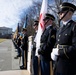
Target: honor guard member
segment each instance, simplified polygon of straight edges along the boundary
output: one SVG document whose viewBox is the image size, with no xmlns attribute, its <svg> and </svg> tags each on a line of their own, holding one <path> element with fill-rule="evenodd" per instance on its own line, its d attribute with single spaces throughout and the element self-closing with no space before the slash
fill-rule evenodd
<svg viewBox="0 0 76 75">
<path fill-rule="evenodd" d="M 39 21 L 35 20 L 34 23 L 33 27 L 35 30 L 35 32 L 33 37 L 33 41 L 32 54 L 32 61 L 33 71 L 33 75 L 38 75 L 38 63 L 37 65 L 38 62 L 35 55 L 36 49 L 36 45 L 35 38 L 37 33 L 38 27 L 38 25 Z"/>
<path fill-rule="evenodd" d="M 20 66 L 20 69 L 27 69 L 27 56 L 28 46 L 28 42 L 27 29 L 25 28 L 24 27 L 22 31 L 23 33 L 23 37 L 21 41 L 22 54 L 22 66 Z"/>
<path fill-rule="evenodd" d="M 18 57 L 21 57 L 21 49 L 20 48 L 21 44 L 20 33 L 18 33 L 17 37 L 18 35 L 17 40 L 17 47 L 18 55 L 15 57 L 13 58 L 18 59 Z"/>
<path fill-rule="evenodd" d="M 56 60 L 55 68 L 55 72 L 54 75 L 76 75 L 76 24 L 72 19 L 72 17 L 76 9 L 76 6 L 70 3 L 66 2 L 62 3 L 60 6 L 60 10 L 58 14 L 59 14 L 59 17 L 63 24 L 62 28 L 61 26 L 58 32 L 57 33 L 56 40 L 57 48 L 53 49 L 52 53 L 51 54 L 52 59 L 55 60 Z"/>
<path fill-rule="evenodd" d="M 41 38 L 40 43 L 41 41 L 40 50 L 39 48 L 38 52 L 40 56 L 40 58 L 41 62 L 40 60 L 41 64 L 41 75 L 50 75 L 50 66 L 51 56 L 50 55 L 55 44 L 56 40 L 56 29 L 52 27 L 54 26 L 52 24 L 55 19 L 55 18 L 52 14 L 46 13 L 46 15 L 44 19 L 45 27 L 45 29 L 41 36 Z M 52 65 L 51 64 L 51 66 L 52 66 Z"/>
</svg>

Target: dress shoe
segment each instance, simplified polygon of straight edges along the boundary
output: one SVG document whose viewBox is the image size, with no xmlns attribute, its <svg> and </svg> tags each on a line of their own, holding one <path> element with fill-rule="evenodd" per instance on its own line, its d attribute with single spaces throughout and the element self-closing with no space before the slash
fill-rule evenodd
<svg viewBox="0 0 76 75">
<path fill-rule="evenodd" d="M 18 56 L 14 57 L 14 59 L 19 59 L 17 58 L 22 56 L 20 55 L 16 55 Z"/>
<path fill-rule="evenodd" d="M 26 67 L 22 66 L 20 66 L 20 69 L 28 69 Z"/>
</svg>

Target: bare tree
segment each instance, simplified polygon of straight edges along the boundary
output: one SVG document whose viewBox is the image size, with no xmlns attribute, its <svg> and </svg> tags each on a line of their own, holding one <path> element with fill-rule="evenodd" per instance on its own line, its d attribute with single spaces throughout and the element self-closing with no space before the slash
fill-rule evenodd
<svg viewBox="0 0 76 75">
<path fill-rule="evenodd" d="M 39 16 L 41 7 L 41 2 L 33 2 L 33 5 L 30 9 L 29 7 L 28 14 L 28 30 L 30 28 L 29 32 L 30 34 L 30 35 L 34 33 L 33 26 L 32 28 L 34 21 L 35 20 L 39 20 Z M 31 31 L 32 29 L 32 33 Z"/>
<path fill-rule="evenodd" d="M 32 27 L 32 26 L 34 22 L 34 20 L 38 20 L 39 19 L 39 15 L 41 7 L 41 2 L 37 1 L 39 2 L 33 1 L 33 5 L 26 10 L 23 11 L 22 15 L 20 15 L 21 20 L 21 24 L 23 27 L 23 25 L 26 20 L 26 14 L 28 14 L 28 20 L 26 21 L 28 21 L 27 25 L 28 23 L 27 27 L 29 34 L 28 32 L 29 35 L 33 34 L 33 30 L 32 32 L 30 31 L 34 29 Z M 26 13 L 26 11 L 27 11 L 27 12 Z"/>
<path fill-rule="evenodd" d="M 64 2 L 69 2 L 69 0 L 53 0 L 54 4 L 50 4 L 52 5 L 49 4 L 49 10 L 50 9 L 53 11 L 57 19 L 57 22 L 56 20 L 57 23 L 55 23 L 59 25 L 60 23 L 58 13 L 59 9 L 59 5 L 60 5 Z M 74 3 L 76 0 L 74 0 L 70 1 L 70 2 Z"/>
<path fill-rule="evenodd" d="M 39 16 L 40 13 L 40 9 L 41 9 L 41 3 L 42 1 L 40 2 L 38 1 L 37 3 L 36 1 L 33 0 L 33 5 L 30 7 L 26 11 L 24 10 L 23 14 L 20 16 L 21 17 L 21 25 L 23 25 L 26 19 L 26 14 L 28 14 L 28 23 L 27 24 L 29 25 L 27 27 L 30 33 L 30 35 L 34 33 L 31 32 L 31 30 L 34 30 L 32 29 L 32 26 L 34 22 L 34 20 L 37 20 Z M 58 17 L 59 5 L 62 4 L 65 1 L 65 2 L 69 2 L 69 0 L 53 0 L 54 4 L 52 4 L 49 2 L 49 5 L 48 5 L 49 7 L 48 7 L 48 11 L 51 9 L 54 12 L 56 19 L 56 23 L 59 26 L 59 16 Z M 72 0 L 70 2 L 74 3 L 76 0 Z M 50 1 L 50 0 L 49 1 Z M 27 12 L 26 12 L 27 11 Z"/>
</svg>

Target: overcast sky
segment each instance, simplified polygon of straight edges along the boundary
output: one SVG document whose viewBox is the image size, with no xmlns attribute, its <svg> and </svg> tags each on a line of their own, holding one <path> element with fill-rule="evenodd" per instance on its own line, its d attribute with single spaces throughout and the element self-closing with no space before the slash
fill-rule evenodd
<svg viewBox="0 0 76 75">
<path fill-rule="evenodd" d="M 32 0 L 0 0 L 0 27 L 4 26 L 7 27 L 12 27 L 14 31 L 16 27 L 18 22 L 20 21 L 19 15 L 21 14 L 23 9 L 27 10 L 26 9 L 31 5 L 32 5 Z"/>
</svg>

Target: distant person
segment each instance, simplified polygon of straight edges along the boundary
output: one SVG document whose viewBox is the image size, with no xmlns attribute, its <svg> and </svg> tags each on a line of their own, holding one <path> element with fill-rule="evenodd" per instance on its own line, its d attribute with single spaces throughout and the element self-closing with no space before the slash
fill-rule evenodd
<svg viewBox="0 0 76 75">
<path fill-rule="evenodd" d="M 21 41 L 20 34 L 18 34 L 17 37 L 17 44 L 16 42 L 18 54 L 16 57 L 13 58 L 18 59 L 18 57 L 21 57 L 21 51 L 20 47 L 21 45 Z"/>
<path fill-rule="evenodd" d="M 27 29 L 25 28 L 23 28 L 22 33 L 23 31 L 23 36 L 21 42 L 22 54 L 22 66 L 20 66 L 20 69 L 27 69 L 27 58 L 28 46 L 28 40 Z"/>
</svg>

